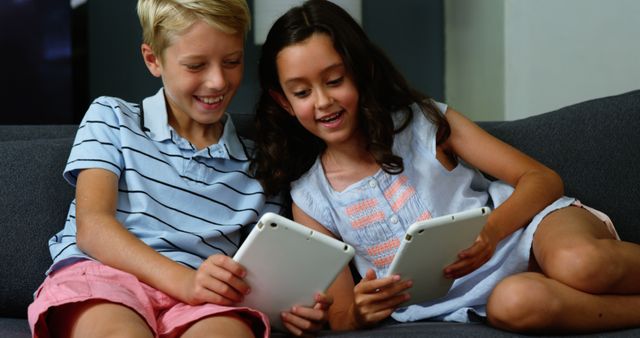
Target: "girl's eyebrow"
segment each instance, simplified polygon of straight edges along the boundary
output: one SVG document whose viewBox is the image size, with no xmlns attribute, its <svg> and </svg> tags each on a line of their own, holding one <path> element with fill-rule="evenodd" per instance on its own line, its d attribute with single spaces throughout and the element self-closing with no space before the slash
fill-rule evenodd
<svg viewBox="0 0 640 338">
<path fill-rule="evenodd" d="M 344 68 L 344 64 L 340 62 L 341 63 L 335 63 L 323 69 L 320 73 L 323 74 L 327 73 L 336 69 L 343 68 Z M 296 78 L 291 78 L 284 81 L 285 86 L 286 85 L 292 83 L 304 81 L 304 77 L 294 77 Z"/>
</svg>

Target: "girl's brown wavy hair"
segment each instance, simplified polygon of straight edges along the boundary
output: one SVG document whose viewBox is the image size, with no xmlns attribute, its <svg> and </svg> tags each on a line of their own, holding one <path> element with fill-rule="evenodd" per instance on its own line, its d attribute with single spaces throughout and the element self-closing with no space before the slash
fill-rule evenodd
<svg viewBox="0 0 640 338">
<path fill-rule="evenodd" d="M 443 143 L 451 133 L 447 121 L 429 97 L 411 88 L 383 51 L 372 43 L 355 20 L 339 6 L 325 0 L 311 0 L 291 9 L 278 19 L 271 28 L 264 44 L 259 62 L 259 75 L 261 91 L 255 114 L 256 136 L 256 149 L 250 169 L 263 186 L 267 194 L 276 194 L 290 189 L 290 183 L 306 173 L 325 148 L 324 142 L 308 131 L 273 99 L 269 90 L 284 94 L 279 82 L 276 60 L 278 53 L 287 47 L 304 41 L 314 34 L 326 34 L 332 39 L 335 50 L 341 55 L 346 68 L 353 79 L 359 93 L 359 127 L 368 138 L 367 149 L 383 170 L 391 174 L 401 173 L 404 169 L 403 159 L 392 151 L 394 135 L 406 128 L 412 119 L 411 104 L 418 103 L 426 117 L 438 127 L 437 144 Z M 394 126 L 392 114 L 402 114 L 399 125 Z"/>
</svg>

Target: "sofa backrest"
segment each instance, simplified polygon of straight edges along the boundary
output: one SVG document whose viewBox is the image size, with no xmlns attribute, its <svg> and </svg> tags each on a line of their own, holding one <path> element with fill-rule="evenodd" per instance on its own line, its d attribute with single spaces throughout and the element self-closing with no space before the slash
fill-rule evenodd
<svg viewBox="0 0 640 338">
<path fill-rule="evenodd" d="M 17 127 L 13 128 L 4 126 L 0 130 L 0 134 L 6 135 L 10 133 L 6 128 L 11 128 L 16 135 L 14 141 L 0 141 L 0 186 L 2 190 L 0 197 L 0 280 L 0 317 L 26 317 L 26 305 L 30 303 L 33 293 L 44 278 L 44 273 L 51 263 L 47 242 L 50 237 L 62 228 L 74 191 L 61 176 L 72 142 L 72 134 L 51 136 L 56 134 L 58 130 L 49 133 L 41 139 L 29 128 Z M 23 130 L 29 133 L 24 135 L 18 135 L 17 130 Z M 59 129 L 51 125 L 49 129 Z"/>
<path fill-rule="evenodd" d="M 624 94 L 591 100 L 559 109 L 555 111 L 515 121 L 482 124 L 489 132 L 545 164 L 559 173 L 565 184 L 565 194 L 579 199 L 585 204 L 604 212 L 610 216 L 622 239 L 640 243 L 640 89 Z"/>
</svg>

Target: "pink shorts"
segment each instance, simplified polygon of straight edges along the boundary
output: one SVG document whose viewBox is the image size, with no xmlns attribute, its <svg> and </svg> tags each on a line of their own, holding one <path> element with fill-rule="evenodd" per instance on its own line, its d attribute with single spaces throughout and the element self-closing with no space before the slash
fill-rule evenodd
<svg viewBox="0 0 640 338">
<path fill-rule="evenodd" d="M 133 275 L 110 267 L 95 261 L 84 260 L 63 268 L 50 274 L 36 292 L 35 299 L 28 309 L 28 318 L 33 337 L 49 337 L 46 320 L 47 311 L 53 307 L 76 302 L 99 299 L 124 305 L 136 311 L 146 322 L 156 337 L 173 337 L 181 333 L 186 326 L 206 317 L 219 314 L 232 314 L 238 316 L 247 322 L 253 329 L 256 337 L 262 336 L 268 338 L 270 334 L 270 328 L 267 316 L 260 312 L 249 308 L 229 307 L 212 304 L 205 304 L 193 306 L 179 301 L 166 294 L 151 287 L 141 282 Z"/>
</svg>

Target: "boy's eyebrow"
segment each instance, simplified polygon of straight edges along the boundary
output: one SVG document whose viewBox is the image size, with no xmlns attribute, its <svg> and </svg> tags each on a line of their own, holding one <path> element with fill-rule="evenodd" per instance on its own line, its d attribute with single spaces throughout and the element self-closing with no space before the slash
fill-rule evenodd
<svg viewBox="0 0 640 338">
<path fill-rule="evenodd" d="M 342 63 L 336 63 L 324 68 L 321 72 L 321 74 L 323 74 L 331 71 L 337 68 L 344 68 L 344 64 Z M 288 84 L 297 82 L 304 81 L 304 78 L 300 77 L 294 77 L 296 78 L 287 79 L 284 83 L 285 85 Z"/>
<path fill-rule="evenodd" d="M 185 60 L 200 59 L 208 56 L 204 54 L 189 54 L 181 57 L 180 56 L 180 60 Z M 234 57 L 236 56 L 241 57 L 243 56 L 243 50 L 237 50 L 239 51 L 232 52 L 227 54 L 223 56 L 223 58 Z"/>
</svg>

